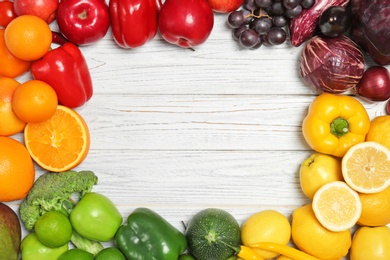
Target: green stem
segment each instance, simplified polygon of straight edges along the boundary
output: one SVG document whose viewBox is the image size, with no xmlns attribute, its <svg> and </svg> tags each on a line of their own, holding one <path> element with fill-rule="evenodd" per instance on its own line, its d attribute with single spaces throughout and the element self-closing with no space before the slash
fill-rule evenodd
<svg viewBox="0 0 390 260">
<path fill-rule="evenodd" d="M 337 137 L 339 138 L 348 133 L 349 131 L 349 124 L 347 120 L 339 117 L 340 118 L 335 118 L 331 123 L 331 133 Z"/>
<path fill-rule="evenodd" d="M 73 231 L 70 241 L 74 244 L 76 248 L 82 249 L 95 255 L 105 248 L 100 243 L 96 241 L 92 241 L 81 236 L 75 231 Z"/>
</svg>

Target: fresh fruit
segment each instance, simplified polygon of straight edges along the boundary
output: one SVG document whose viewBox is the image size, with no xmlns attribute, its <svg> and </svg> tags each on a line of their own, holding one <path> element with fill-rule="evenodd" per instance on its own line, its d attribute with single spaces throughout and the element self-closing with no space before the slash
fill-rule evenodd
<svg viewBox="0 0 390 260">
<path fill-rule="evenodd" d="M 343 181 L 333 181 L 322 186 L 314 195 L 312 203 L 313 210 L 317 219 L 323 226 L 331 231 L 338 232 L 348 230 L 355 225 L 360 217 L 362 209 L 362 206 L 357 192 L 352 189 Z"/>
<path fill-rule="evenodd" d="M 45 22 L 49 24 L 50 23 L 55 19 L 59 0 L 38 0 L 40 1 L 34 0 L 14 0 L 14 6 L 15 12 L 18 16 L 25 15 L 33 15 L 38 17 L 45 21 Z"/>
<path fill-rule="evenodd" d="M 350 260 L 366 260 L 370 259 L 381 260 L 385 260 L 390 259 L 390 228 L 387 226 L 381 226 L 379 227 L 361 227 L 356 230 L 353 237 L 352 244 L 350 252 Z"/>
<path fill-rule="evenodd" d="M 16 115 L 23 121 L 29 123 L 39 123 L 49 119 L 55 112 L 57 108 L 58 102 L 57 95 L 53 88 L 45 82 L 38 80 L 28 80 L 20 85 L 15 91 L 13 96 L 12 103 L 12 108 Z"/>
<path fill-rule="evenodd" d="M 347 32 L 350 26 L 351 22 L 351 15 L 349 11 L 345 7 L 341 6 L 332 6 L 323 11 L 319 19 L 319 28 L 322 34 L 328 37 L 337 37 L 342 35 Z"/>
<path fill-rule="evenodd" d="M 179 0 L 166 0 L 160 10 L 158 21 L 158 26 L 162 37 L 168 42 L 184 48 L 192 48 L 205 42 L 211 33 L 214 25 L 214 14 L 209 3 L 205 0 L 189 0 L 185 1 Z"/>
<path fill-rule="evenodd" d="M 116 247 L 107 247 L 102 250 L 97 254 L 95 256 L 94 260 L 126 260 L 126 259 L 122 252 Z"/>
<path fill-rule="evenodd" d="M 14 78 L 19 76 L 26 72 L 29 68 L 32 62 L 28 61 L 22 60 L 18 58 L 11 54 L 6 45 L 4 37 L 4 33 L 5 29 L 0 29 L 0 58 L 1 56 L 0 63 L 0 76 Z M 5 2 L 0 2 L 0 4 L 3 3 Z"/>
<path fill-rule="evenodd" d="M 69 250 L 62 254 L 56 259 L 59 260 L 76 260 L 74 259 L 81 260 L 92 260 L 94 259 L 94 255 L 93 254 L 81 249 L 76 248 L 72 248 L 74 249 Z"/>
<path fill-rule="evenodd" d="M 122 217 L 115 205 L 109 198 L 99 193 L 90 192 L 85 194 L 73 209 L 70 215 L 70 221 L 75 231 L 83 237 L 92 240 L 105 242 L 111 240 L 122 223 Z"/>
<path fill-rule="evenodd" d="M 68 243 L 60 247 L 55 248 L 51 248 L 44 245 L 39 241 L 35 233 L 36 232 L 31 232 L 24 237 L 21 243 L 20 249 L 21 253 L 21 256 L 23 260 L 47 260 L 56 259 L 62 254 L 67 251 L 68 251 Z"/>
<path fill-rule="evenodd" d="M 190 253 L 198 260 L 206 260 L 210 259 L 217 260 L 225 260 L 232 256 L 235 252 L 234 247 L 238 248 L 240 244 L 240 228 L 238 222 L 231 214 L 224 210 L 215 208 L 207 208 L 195 214 L 187 225 L 186 236 Z"/>
<path fill-rule="evenodd" d="M 108 7 L 104 1 L 98 0 L 81 1 L 77 0 L 61 0 L 58 6 L 57 15 L 57 21 L 59 29 L 64 36 L 71 42 L 77 45 L 86 45 L 91 44 L 103 38 L 106 34 L 110 25 L 110 20 Z"/>
<path fill-rule="evenodd" d="M 12 98 L 15 91 L 19 86 L 20 84 L 19 82 L 11 78 L 5 77 L 0 77 L 0 136 L 10 136 L 17 133 L 21 132 L 25 127 L 26 123 L 19 119 L 16 115 L 12 109 Z"/>
<path fill-rule="evenodd" d="M 244 221 L 241 227 L 241 239 L 244 246 L 249 246 L 263 242 L 273 242 L 278 244 L 287 245 L 290 240 L 291 236 L 291 227 L 289 222 L 286 216 L 279 212 L 274 210 L 265 210 L 254 214 Z M 263 258 L 267 259 L 276 257 L 279 254 L 272 252 L 268 251 L 259 249 L 255 249 Z"/>
<path fill-rule="evenodd" d="M 233 29 L 233 38 L 239 42 L 242 47 L 252 49 L 258 48 L 262 45 L 279 45 L 285 42 L 287 38 L 287 34 L 285 28 L 289 20 L 299 15 L 303 10 L 311 7 L 315 3 L 311 1 L 305 1 L 291 0 L 287 1 L 265 0 L 257 0 L 253 1 L 244 1 L 242 9 L 231 12 L 228 16 L 228 23 Z"/>
<path fill-rule="evenodd" d="M 48 24 L 37 16 L 29 15 L 23 15 L 19 16 L 11 21 L 6 28 L 4 34 L 6 46 L 11 53 L 18 58 L 23 60 L 32 61 L 36 60 L 42 57 L 49 51 L 52 41 L 52 37 L 51 30 Z"/>
<path fill-rule="evenodd" d="M 90 136 L 88 128 L 83 118 L 75 111 L 64 106 L 59 105 L 53 116 L 49 119 L 40 123 L 28 123 L 25 128 L 24 133 L 24 140 L 27 148 L 35 162 L 43 168 L 49 171 L 60 172 L 74 168 L 82 162 L 88 154 L 90 142 Z"/>
<path fill-rule="evenodd" d="M 366 141 L 374 141 L 379 143 L 385 146 L 390 150 L 390 115 L 383 115 L 381 116 L 377 116 L 373 119 L 371 121 L 370 127 L 368 132 L 366 136 Z"/>
<path fill-rule="evenodd" d="M 72 233 L 72 226 L 68 218 L 62 213 L 58 211 L 50 211 L 45 213 L 37 219 L 34 228 L 37 237 L 40 242 L 46 246 L 53 248 L 60 247 L 68 243 L 71 237 Z"/>
<path fill-rule="evenodd" d="M 387 188 L 390 184 L 390 150 L 385 146 L 373 141 L 359 143 L 351 147 L 344 156 L 342 160 L 342 173 L 345 181 L 350 187 L 359 192 L 364 193 L 374 193 L 379 192 Z"/>
<path fill-rule="evenodd" d="M 19 142 L 9 137 L 0 137 L 0 202 L 5 202 L 22 199 L 27 195 L 33 184 L 35 179 L 35 171 L 33 162 L 25 146 Z"/>
<path fill-rule="evenodd" d="M 243 4 L 244 0 L 208 0 L 209 3 L 213 11 L 214 11 L 218 13 L 229 13 L 237 9 Z"/>
<path fill-rule="evenodd" d="M 357 223 L 362 226 L 380 226 L 390 224 L 390 186 L 384 190 L 380 192 L 376 193 L 368 194 L 359 193 L 360 200 L 362 204 L 362 212 L 360 217 Z"/>
<path fill-rule="evenodd" d="M 0 203 L 0 247 L 1 259 L 15 260 L 19 259 L 18 258 L 19 247 L 21 242 L 21 226 L 18 217 L 14 211 L 8 206 L 6 204 Z"/>
<path fill-rule="evenodd" d="M 14 10 L 13 3 L 12 1 L 8 0 L 4 0 L 0 1 L 0 29 L 1 27 L 5 28 L 13 19 L 17 17 L 17 16 Z"/>
<path fill-rule="evenodd" d="M 318 221 L 315 215 L 311 204 L 307 204 L 295 209 L 292 216 L 292 240 L 299 249 L 311 255 L 324 260 L 339 259 L 346 256 L 351 245 L 351 235 L 349 230 L 338 232 L 332 232 L 321 225 Z"/>
<path fill-rule="evenodd" d="M 300 185 L 303 192 L 308 198 L 312 199 L 316 191 L 323 185 L 332 181 L 342 181 L 343 177 L 341 171 L 341 159 L 329 155 L 318 153 L 312 153 L 308 158 L 304 160 L 300 167 L 299 173 Z"/>
</svg>

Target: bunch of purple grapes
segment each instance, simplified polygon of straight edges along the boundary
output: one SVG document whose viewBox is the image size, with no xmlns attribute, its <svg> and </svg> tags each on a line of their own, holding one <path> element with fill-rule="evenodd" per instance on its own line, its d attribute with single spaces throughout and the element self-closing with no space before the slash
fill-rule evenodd
<svg viewBox="0 0 390 260">
<path fill-rule="evenodd" d="M 244 48 L 253 49 L 258 49 L 262 44 L 270 46 L 282 44 L 286 41 L 287 35 L 286 31 L 287 29 L 289 20 L 299 15 L 303 9 L 307 9 L 313 6 L 316 0 L 244 0 L 244 2 L 241 9 L 231 12 L 228 16 L 228 23 L 231 28 L 233 28 L 233 38 L 241 44 Z"/>
</svg>

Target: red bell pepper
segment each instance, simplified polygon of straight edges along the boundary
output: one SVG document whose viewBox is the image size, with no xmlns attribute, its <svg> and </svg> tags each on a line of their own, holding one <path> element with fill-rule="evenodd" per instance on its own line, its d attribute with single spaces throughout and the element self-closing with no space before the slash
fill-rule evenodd
<svg viewBox="0 0 390 260">
<path fill-rule="evenodd" d="M 68 107 L 73 108 L 81 106 L 91 98 L 93 93 L 92 79 L 85 59 L 81 51 L 75 44 L 68 42 L 57 48 L 50 51 L 41 59 L 34 62 L 31 67 L 31 72 L 34 79 L 41 80 L 52 86 L 57 94 L 59 103 Z"/>
<path fill-rule="evenodd" d="M 109 8 L 113 38 L 118 45 L 123 48 L 135 48 L 143 45 L 155 37 L 158 27 L 158 14 L 162 4 L 160 0 L 110 0 L 109 4 Z"/>
</svg>

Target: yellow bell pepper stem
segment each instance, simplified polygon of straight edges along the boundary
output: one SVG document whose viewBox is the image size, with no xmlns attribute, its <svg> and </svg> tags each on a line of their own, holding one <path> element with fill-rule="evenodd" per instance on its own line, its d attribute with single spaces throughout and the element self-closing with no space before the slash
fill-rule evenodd
<svg viewBox="0 0 390 260">
<path fill-rule="evenodd" d="M 251 248 L 246 246 L 241 245 L 239 253 L 236 255 L 238 256 L 244 260 L 264 260 L 264 259 L 261 255 Z"/>
<path fill-rule="evenodd" d="M 252 248 L 261 249 L 270 251 L 281 254 L 292 259 L 297 260 L 321 260 L 304 252 L 289 246 L 270 242 L 262 242 L 257 244 L 249 246 Z"/>
</svg>

